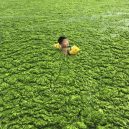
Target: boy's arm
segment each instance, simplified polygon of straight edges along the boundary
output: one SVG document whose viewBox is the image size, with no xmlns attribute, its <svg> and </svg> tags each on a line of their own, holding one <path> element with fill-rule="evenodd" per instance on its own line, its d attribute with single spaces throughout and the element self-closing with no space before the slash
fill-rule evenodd
<svg viewBox="0 0 129 129">
<path fill-rule="evenodd" d="M 67 53 L 70 55 L 71 46 L 68 46 Z"/>
<path fill-rule="evenodd" d="M 62 52 L 66 55 L 69 54 L 70 55 L 71 46 L 66 47 L 68 48 L 62 48 Z"/>
</svg>

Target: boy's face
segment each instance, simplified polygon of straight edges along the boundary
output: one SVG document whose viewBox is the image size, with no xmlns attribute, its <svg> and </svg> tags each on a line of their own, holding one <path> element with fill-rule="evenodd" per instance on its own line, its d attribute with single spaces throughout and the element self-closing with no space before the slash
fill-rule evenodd
<svg viewBox="0 0 129 129">
<path fill-rule="evenodd" d="M 66 48 L 69 44 L 69 40 L 68 39 L 64 39 L 62 42 L 61 46 L 63 47 L 61 48 Z"/>
</svg>

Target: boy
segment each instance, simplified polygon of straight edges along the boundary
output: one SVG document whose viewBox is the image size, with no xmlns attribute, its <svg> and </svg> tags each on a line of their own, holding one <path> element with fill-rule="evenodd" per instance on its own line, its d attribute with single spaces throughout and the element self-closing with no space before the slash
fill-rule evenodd
<svg viewBox="0 0 129 129">
<path fill-rule="evenodd" d="M 71 49 L 71 46 L 69 46 L 69 41 L 67 37 L 63 36 L 61 36 L 60 38 L 59 36 L 58 43 L 59 43 L 61 47 L 61 51 L 66 55 L 69 54 L 69 50 Z"/>
</svg>

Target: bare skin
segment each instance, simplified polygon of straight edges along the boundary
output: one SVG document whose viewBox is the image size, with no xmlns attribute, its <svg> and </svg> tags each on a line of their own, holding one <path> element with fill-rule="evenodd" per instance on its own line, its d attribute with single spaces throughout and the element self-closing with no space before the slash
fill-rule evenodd
<svg viewBox="0 0 129 129">
<path fill-rule="evenodd" d="M 63 53 L 63 54 L 67 55 L 68 54 L 67 49 L 68 51 L 67 45 L 68 47 L 69 43 L 68 39 L 64 39 L 62 42 L 61 46 L 61 50 Z"/>
<path fill-rule="evenodd" d="M 65 56 L 66 55 L 69 54 L 67 52 L 67 48 L 62 48 L 61 50 Z"/>
</svg>

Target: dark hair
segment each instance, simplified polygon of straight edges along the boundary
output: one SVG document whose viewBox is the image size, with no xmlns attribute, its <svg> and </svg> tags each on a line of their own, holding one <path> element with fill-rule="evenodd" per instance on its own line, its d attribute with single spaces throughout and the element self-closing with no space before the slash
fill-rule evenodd
<svg viewBox="0 0 129 129">
<path fill-rule="evenodd" d="M 68 38 L 64 36 L 60 36 L 58 39 L 58 43 L 61 44 L 64 39 L 66 39 Z"/>
</svg>

